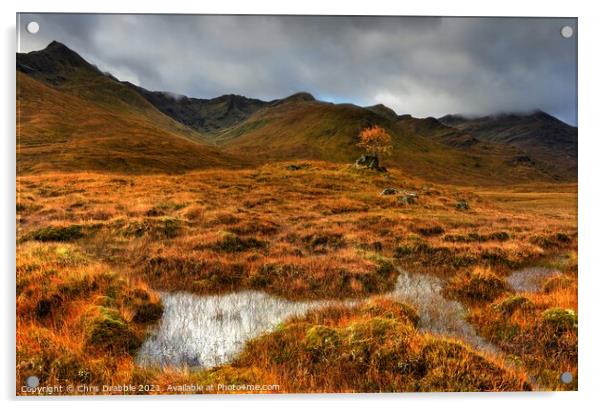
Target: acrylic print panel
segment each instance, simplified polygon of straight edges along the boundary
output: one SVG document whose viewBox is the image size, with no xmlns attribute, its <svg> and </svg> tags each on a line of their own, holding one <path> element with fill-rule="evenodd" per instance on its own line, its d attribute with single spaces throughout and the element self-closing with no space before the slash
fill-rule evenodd
<svg viewBox="0 0 602 409">
<path fill-rule="evenodd" d="M 576 390 L 577 386 L 577 112 L 576 85 L 577 20 L 572 18 L 505 18 L 53 14 L 18 14 L 17 93 L 17 161 L 16 394 L 25 395 L 158 394 Z"/>
</svg>

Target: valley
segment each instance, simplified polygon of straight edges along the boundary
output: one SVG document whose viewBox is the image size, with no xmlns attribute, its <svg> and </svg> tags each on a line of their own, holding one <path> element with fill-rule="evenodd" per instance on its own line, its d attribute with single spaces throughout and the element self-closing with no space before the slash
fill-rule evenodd
<svg viewBox="0 0 602 409">
<path fill-rule="evenodd" d="M 532 133 L 524 144 L 514 138 L 490 136 L 511 134 L 517 123 L 495 123 L 495 131 L 455 118 L 418 118 L 398 114 L 382 105 L 368 107 L 319 101 L 306 92 L 266 102 L 233 94 L 206 100 L 149 91 L 101 72 L 66 46 L 55 41 L 43 50 L 17 56 L 17 386 L 31 375 L 39 376 L 41 385 L 95 385 L 146 384 L 158 387 L 153 393 L 168 393 L 170 385 L 279 384 L 279 392 L 476 391 L 575 390 L 578 382 L 560 383 L 561 372 L 577 373 L 577 298 L 578 266 L 576 128 L 544 118 L 555 127 L 552 133 L 576 136 L 567 143 L 538 147 Z M 375 125 L 391 136 L 390 156 L 381 156 L 381 171 L 354 164 L 361 154 L 358 134 Z"/>
</svg>

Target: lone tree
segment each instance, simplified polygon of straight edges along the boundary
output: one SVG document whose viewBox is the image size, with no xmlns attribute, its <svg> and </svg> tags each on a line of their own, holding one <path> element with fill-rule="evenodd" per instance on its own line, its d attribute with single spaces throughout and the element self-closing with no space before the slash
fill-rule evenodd
<svg viewBox="0 0 602 409">
<path fill-rule="evenodd" d="M 381 127 L 375 125 L 371 127 L 365 128 L 360 132 L 357 146 L 361 148 L 365 151 L 365 155 L 356 161 L 356 165 L 381 170 L 385 169 L 381 168 L 379 162 L 379 156 L 390 155 L 392 149 L 391 136 Z"/>
</svg>

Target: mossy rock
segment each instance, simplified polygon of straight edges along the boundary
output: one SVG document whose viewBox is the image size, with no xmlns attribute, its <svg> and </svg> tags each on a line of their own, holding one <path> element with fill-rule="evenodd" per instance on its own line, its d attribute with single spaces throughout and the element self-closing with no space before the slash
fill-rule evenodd
<svg viewBox="0 0 602 409">
<path fill-rule="evenodd" d="M 558 308 L 556 307 L 545 310 L 542 314 L 544 324 L 551 326 L 555 329 L 560 331 L 577 329 L 578 323 L 578 319 L 577 315 L 574 310 L 570 309 Z"/>
<path fill-rule="evenodd" d="M 531 300 L 526 297 L 516 295 L 518 296 L 511 296 L 505 299 L 499 303 L 495 305 L 495 309 L 504 313 L 504 314 L 511 315 L 518 310 L 526 312 L 534 310 L 535 306 Z"/>
<path fill-rule="evenodd" d="M 93 348 L 116 352 L 123 351 L 131 353 L 137 349 L 140 345 L 141 341 L 132 331 L 116 309 L 108 308 L 100 306 L 93 306 L 84 314 L 84 326 L 86 346 Z"/>
<path fill-rule="evenodd" d="M 461 200 L 457 202 L 455 206 L 457 210 L 464 211 L 466 211 L 470 209 L 470 207 L 467 201 L 463 200 Z"/>
</svg>

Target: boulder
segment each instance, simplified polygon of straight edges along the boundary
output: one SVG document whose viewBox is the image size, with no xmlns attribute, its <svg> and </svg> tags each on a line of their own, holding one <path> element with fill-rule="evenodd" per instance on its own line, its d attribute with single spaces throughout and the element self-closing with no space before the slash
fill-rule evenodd
<svg viewBox="0 0 602 409">
<path fill-rule="evenodd" d="M 404 194 L 400 196 L 399 195 L 398 201 L 403 205 L 409 205 L 417 203 L 418 197 L 417 193 L 411 192 L 404 192 Z"/>
<path fill-rule="evenodd" d="M 394 195 L 400 192 L 399 191 L 399 190 L 395 188 L 385 188 L 381 193 L 381 195 Z"/>
<path fill-rule="evenodd" d="M 305 163 L 301 163 L 303 164 L 292 164 L 287 166 L 286 169 L 289 170 L 294 170 L 292 171 L 304 169 L 309 167 L 309 164 Z"/>
<path fill-rule="evenodd" d="M 356 160 L 355 164 L 356 168 L 366 168 L 374 170 L 381 172 L 386 172 L 386 168 L 380 166 L 378 157 L 370 155 L 363 155 Z"/>
<path fill-rule="evenodd" d="M 456 203 L 456 209 L 459 210 L 469 210 L 469 205 L 466 201 L 462 200 Z"/>
</svg>

